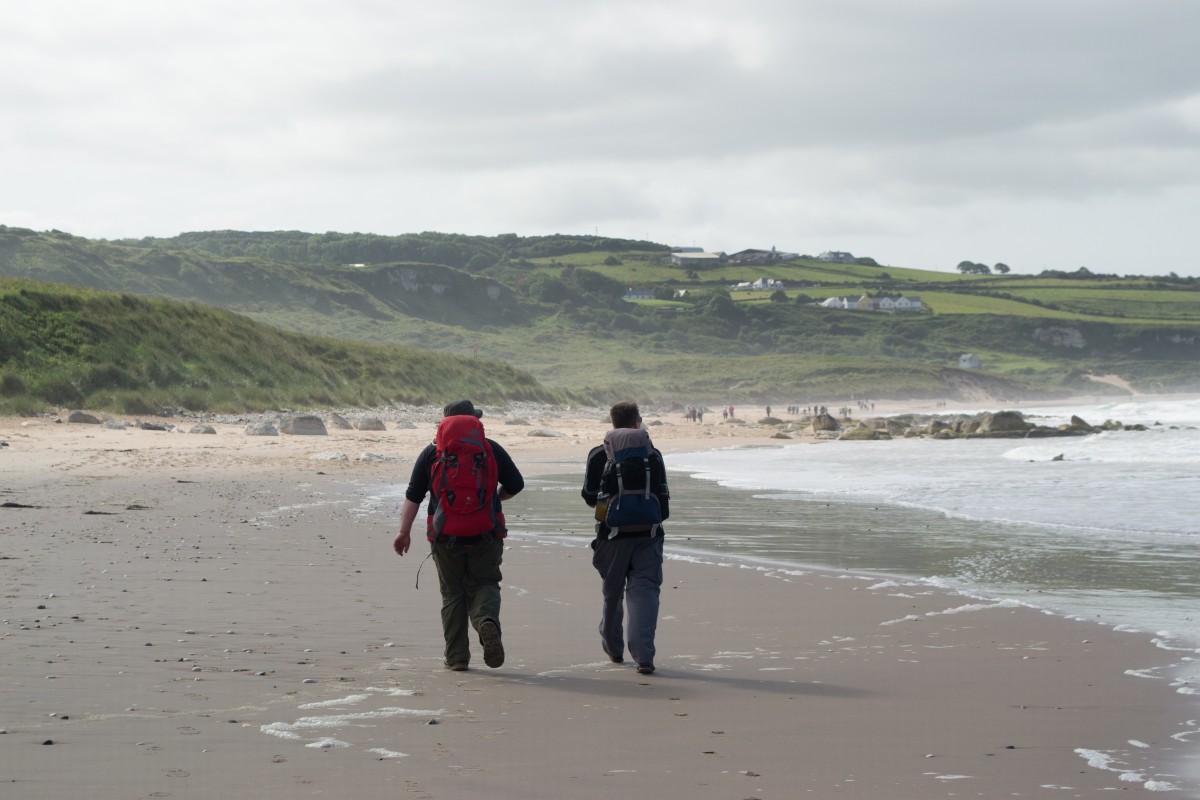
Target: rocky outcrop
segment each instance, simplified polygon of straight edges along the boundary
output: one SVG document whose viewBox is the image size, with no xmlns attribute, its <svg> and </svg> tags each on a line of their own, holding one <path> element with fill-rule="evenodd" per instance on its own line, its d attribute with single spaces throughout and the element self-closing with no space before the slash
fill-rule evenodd
<svg viewBox="0 0 1200 800">
<path fill-rule="evenodd" d="M 975 417 L 972 421 L 974 429 L 972 432 L 983 434 L 996 434 L 1023 433 L 1031 427 L 1020 412 L 1012 411 L 1002 411 L 998 412 L 986 412 Z"/>
<path fill-rule="evenodd" d="M 863 423 L 859 423 L 858 425 L 851 429 L 845 431 L 837 438 L 840 440 L 855 440 L 860 441 L 883 440 L 889 440 L 893 437 L 886 430 L 882 430 L 871 427 Z"/>
<path fill-rule="evenodd" d="M 1070 430 L 1083 433 L 1091 433 L 1095 431 L 1095 428 L 1077 416 L 1073 414 L 1067 427 Z"/>
<path fill-rule="evenodd" d="M 1034 332 L 1033 337 L 1035 341 L 1052 347 L 1080 349 L 1086 347 L 1086 341 L 1079 329 L 1058 326 L 1046 328 L 1037 328 Z"/>
<path fill-rule="evenodd" d="M 938 439 L 969 438 L 1041 438 L 1067 436 L 1081 436 L 1107 430 L 1145 430 L 1144 425 L 1125 426 L 1118 422 L 1108 421 L 1095 427 L 1077 416 L 1072 416 L 1070 422 L 1056 427 L 1037 425 L 1028 421 L 1017 411 L 982 412 L 973 416 L 959 415 L 939 416 L 905 415 L 898 417 L 867 420 L 859 425 L 874 430 L 888 437 L 928 437 Z M 864 434 L 855 429 L 839 438 L 863 438 Z"/>
</svg>

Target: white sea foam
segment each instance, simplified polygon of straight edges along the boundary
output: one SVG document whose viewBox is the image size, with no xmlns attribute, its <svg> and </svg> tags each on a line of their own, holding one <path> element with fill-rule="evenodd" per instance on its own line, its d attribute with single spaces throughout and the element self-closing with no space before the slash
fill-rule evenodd
<svg viewBox="0 0 1200 800">
<path fill-rule="evenodd" d="M 377 710 L 324 716 L 312 716 L 300 718 L 291 723 L 277 722 L 261 726 L 260 731 L 283 738 L 299 738 L 297 731 L 326 728 L 339 728 L 374 720 L 383 719 L 400 716 L 436 716 L 445 712 L 441 710 L 432 710 L 401 708 L 382 708 Z"/>
<path fill-rule="evenodd" d="M 1150 791 L 1179 791 L 1179 787 L 1172 783 L 1160 780 L 1146 781 L 1142 787 Z"/>
<path fill-rule="evenodd" d="M 363 694 L 359 694 L 331 700 L 302 704 L 298 707 L 303 710 L 315 709 L 331 707 L 342 707 L 355 704 L 363 700 L 367 699 L 370 695 Z"/>
<path fill-rule="evenodd" d="M 350 747 L 349 743 L 330 738 L 325 738 L 306 744 L 305 747 L 319 749 L 343 748 Z"/>
<path fill-rule="evenodd" d="M 373 748 L 368 751 L 378 755 L 383 759 L 387 759 L 404 758 L 408 757 L 408 754 L 400 752 L 388 750 L 383 748 Z"/>
<path fill-rule="evenodd" d="M 1032 422 L 1055 426 L 1076 414 L 1094 425 L 1109 420 L 1149 426 L 1145 431 L 1110 431 L 1084 436 L 1019 441 L 995 439 L 937 441 L 921 438 L 874 442 L 800 444 L 766 448 L 736 448 L 672 456 L 668 466 L 695 478 L 750 491 L 763 505 L 781 504 L 777 514 L 762 513 L 742 532 L 724 523 L 722 549 L 761 553 L 773 549 L 781 560 L 853 570 L 855 553 L 874 568 L 920 578 L 982 600 L 1019 599 L 1069 617 L 1100 622 L 1128 631 L 1172 629 L 1160 646 L 1195 650 L 1200 634 L 1194 576 L 1200 567 L 1200 525 L 1190 502 L 1200 481 L 1200 400 L 1107 404 L 1090 407 L 1033 407 L 1021 409 Z M 902 509 L 936 514 L 946 521 L 888 537 L 886 529 L 841 533 L 837 542 L 824 542 L 811 528 L 789 545 L 784 527 L 796 517 L 800 503 L 812 509 L 854 507 L 868 515 L 872 509 L 893 509 L 884 526 Z M 953 558 L 937 575 L 913 573 L 937 563 L 939 552 Z"/>
</svg>

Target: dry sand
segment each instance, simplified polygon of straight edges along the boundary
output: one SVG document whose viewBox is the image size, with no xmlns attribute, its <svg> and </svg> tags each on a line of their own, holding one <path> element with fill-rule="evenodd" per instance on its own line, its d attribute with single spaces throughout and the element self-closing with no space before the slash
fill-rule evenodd
<svg viewBox="0 0 1200 800">
<path fill-rule="evenodd" d="M 214 436 L 0 418 L 0 570 L 4 583 L 0 660 L 0 798 L 286 797 L 423 798 L 786 798 L 1089 797 L 1191 784 L 1168 773 L 1189 745 L 1171 738 L 1197 711 L 1162 678 L 1171 658 L 1146 638 L 1020 608 L 990 607 L 965 613 L 973 601 L 916 584 L 841 573 L 674 560 L 667 564 L 655 676 L 608 663 L 598 643 L 599 585 L 585 545 L 513 535 L 506 542 L 503 622 L 508 661 L 500 670 L 443 671 L 436 574 L 427 562 L 414 588 L 424 547 L 402 559 L 391 553 L 398 502 L 378 487 L 405 483 L 414 456 L 433 435 L 432 422 L 381 432 L 333 431 L 327 436 L 246 437 L 240 425 L 218 425 Z M 505 445 L 526 473 L 574 471 L 606 427 L 590 410 L 506 426 L 490 411 L 488 433 Z M 722 424 L 710 417 L 703 427 L 666 417 L 651 430 L 666 454 L 738 443 L 771 443 L 771 428 Z M 506 503 L 511 514 L 536 515 L 536 491 Z M 1087 753 L 1121 753 L 1128 773 Z M 539 427 L 562 436 L 530 436 Z"/>
</svg>

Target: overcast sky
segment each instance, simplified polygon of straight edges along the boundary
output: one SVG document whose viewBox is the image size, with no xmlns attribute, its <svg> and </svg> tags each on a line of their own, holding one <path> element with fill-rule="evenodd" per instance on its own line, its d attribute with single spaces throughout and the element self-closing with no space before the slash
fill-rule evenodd
<svg viewBox="0 0 1200 800">
<path fill-rule="evenodd" d="M 1200 275 L 1200 2 L 1185 0 L 743 0 L 732 2 L 541 0 L 236 0 L 4 0 L 0 39 L 0 223 L 99 238 L 158 236 L 211 229 L 605 235 L 731 252 L 750 247 L 808 253 L 841 249 L 891 265 L 952 270 L 961 260 L 1007 264 L 1018 274 L 1084 266 L 1096 273 Z"/>
</svg>

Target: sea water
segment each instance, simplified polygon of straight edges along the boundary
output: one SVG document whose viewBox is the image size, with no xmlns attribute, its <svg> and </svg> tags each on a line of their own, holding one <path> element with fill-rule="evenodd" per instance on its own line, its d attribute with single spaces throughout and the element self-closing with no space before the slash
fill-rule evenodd
<svg viewBox="0 0 1200 800">
<path fill-rule="evenodd" d="M 1086 436 L 1039 439 L 899 439 L 888 441 L 832 441 L 767 448 L 737 448 L 671 456 L 668 464 L 675 474 L 687 476 L 688 489 L 708 481 L 751 496 L 756 504 L 745 525 L 736 525 L 719 549 L 828 567 L 895 572 L 976 596 L 1018 600 L 1053 612 L 1152 634 L 1175 646 L 1200 647 L 1200 401 L 1178 400 L 1086 406 L 1018 408 L 1030 422 L 1054 427 L 1075 415 L 1094 425 L 1110 420 L 1147 426 L 1145 431 L 1107 431 Z M 696 542 L 704 550 L 715 543 L 701 532 Z"/>
<path fill-rule="evenodd" d="M 1147 427 L 1144 431 L 1108 431 L 1089 435 L 1040 439 L 896 439 L 888 441 L 822 441 L 773 446 L 737 447 L 668 456 L 672 501 L 667 531 L 669 553 L 725 556 L 762 563 L 817 567 L 916 579 L 973 597 L 1017 601 L 1046 611 L 1152 635 L 1166 647 L 1200 648 L 1200 400 L 1178 400 L 1063 407 L 1017 407 L 1031 422 L 1052 427 L 1077 416 L 1096 426 L 1108 420 Z M 591 518 L 579 497 L 580 474 L 533 477 L 527 487 L 541 497 L 507 508 L 512 532 L 583 539 L 592 537 Z"/>
</svg>

